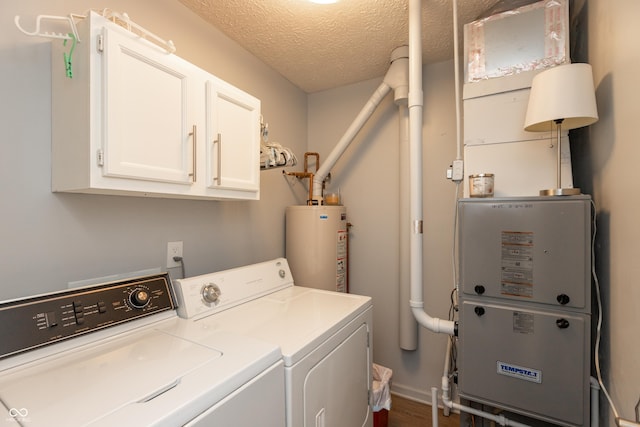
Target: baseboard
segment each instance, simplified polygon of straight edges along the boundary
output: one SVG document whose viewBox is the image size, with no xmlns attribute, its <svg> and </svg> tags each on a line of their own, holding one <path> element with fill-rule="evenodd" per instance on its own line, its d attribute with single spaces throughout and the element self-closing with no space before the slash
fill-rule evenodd
<svg viewBox="0 0 640 427">
<path fill-rule="evenodd" d="M 400 397 L 421 403 L 426 405 L 431 406 L 431 396 L 432 398 L 431 390 L 427 391 L 417 389 L 392 382 L 391 389 L 390 391 L 392 395 L 396 395 Z M 438 407 L 442 409 L 443 407 L 441 397 L 439 397 L 438 402 Z M 459 414 L 459 410 L 453 409 L 450 411 Z"/>
<path fill-rule="evenodd" d="M 430 389 L 428 392 L 399 384 L 392 382 L 391 387 L 391 393 L 410 400 L 411 400 L 431 406 L 431 394 Z"/>
</svg>

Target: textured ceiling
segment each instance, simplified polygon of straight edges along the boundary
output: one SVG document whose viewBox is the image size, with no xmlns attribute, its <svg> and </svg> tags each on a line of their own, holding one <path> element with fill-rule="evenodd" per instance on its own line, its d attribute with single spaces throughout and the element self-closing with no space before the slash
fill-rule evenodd
<svg viewBox="0 0 640 427">
<path fill-rule="evenodd" d="M 398 46 L 408 43 L 408 0 L 341 0 L 334 4 L 325 5 L 311 3 L 307 0 L 178 0 L 284 76 L 307 93 L 311 93 L 373 78 L 383 76 L 387 70 L 391 51 Z M 422 0 L 423 61 L 428 64 L 453 58 L 452 0 Z M 474 20 L 495 5 L 499 0 L 463 0 L 458 2 L 458 19 L 460 25 Z"/>
</svg>

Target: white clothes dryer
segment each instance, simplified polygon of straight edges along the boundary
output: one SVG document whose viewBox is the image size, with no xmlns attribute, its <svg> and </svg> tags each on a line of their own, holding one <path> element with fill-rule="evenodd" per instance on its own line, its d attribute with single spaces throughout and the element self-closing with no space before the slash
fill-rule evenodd
<svg viewBox="0 0 640 427">
<path fill-rule="evenodd" d="M 176 315 L 174 294 L 167 274 L 160 274 L 0 303 L 0 395 L 0 425 L 40 427 L 111 426 L 264 426 L 281 427 L 285 425 L 283 364 L 278 346 L 266 342 L 221 331 L 194 340 L 193 323 L 180 318 Z"/>
<path fill-rule="evenodd" d="M 371 404 L 372 302 L 370 297 L 295 286 L 287 261 L 283 257 L 271 261 L 175 281 L 179 305 L 178 314 L 193 321 L 199 328 L 197 340 L 221 331 L 239 334 L 276 344 L 280 347 L 285 367 L 286 421 L 288 427 L 351 427 L 372 426 L 373 420 Z"/>
</svg>

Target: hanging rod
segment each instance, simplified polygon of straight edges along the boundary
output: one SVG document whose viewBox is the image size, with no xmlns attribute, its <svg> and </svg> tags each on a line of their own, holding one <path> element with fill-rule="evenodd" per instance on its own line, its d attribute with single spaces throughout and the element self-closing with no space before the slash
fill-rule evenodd
<svg viewBox="0 0 640 427">
<path fill-rule="evenodd" d="M 17 28 L 23 33 L 29 36 L 34 36 L 59 39 L 70 40 L 75 37 L 76 42 L 80 42 L 74 18 L 85 18 L 81 15 L 71 14 L 68 16 L 38 15 L 36 19 L 36 27 L 34 31 L 26 31 L 20 24 L 20 16 L 16 14 L 14 21 Z M 68 34 L 58 32 L 48 31 L 41 32 L 41 23 L 46 20 L 51 21 L 64 21 L 68 23 L 74 36 Z"/>
<path fill-rule="evenodd" d="M 72 39 L 72 35 L 59 32 L 47 31 L 41 31 L 41 25 L 43 21 L 63 21 L 68 23 L 77 42 L 80 42 L 76 25 L 75 19 L 85 19 L 85 15 L 71 14 L 67 16 L 38 15 L 36 19 L 36 27 L 34 31 L 26 31 L 20 24 L 20 15 L 15 16 L 14 21 L 17 28 L 23 33 L 29 36 L 34 36 L 70 40 Z M 174 53 L 176 50 L 175 44 L 170 40 L 166 41 L 131 20 L 127 13 L 119 13 L 106 9 L 100 14 L 105 18 L 125 28 L 129 31 L 145 39 L 149 38 L 162 47 L 169 53 Z"/>
<path fill-rule="evenodd" d="M 147 38 L 148 37 L 152 39 L 158 44 L 164 47 L 165 50 L 169 53 L 175 53 L 176 49 L 175 45 L 172 40 L 165 41 L 165 40 L 157 36 L 131 20 L 127 13 L 120 13 L 105 9 L 103 12 L 102 16 L 113 21 L 115 24 L 117 19 L 121 22 L 119 24 L 124 26 L 129 31 L 137 34 L 143 38 Z"/>
</svg>

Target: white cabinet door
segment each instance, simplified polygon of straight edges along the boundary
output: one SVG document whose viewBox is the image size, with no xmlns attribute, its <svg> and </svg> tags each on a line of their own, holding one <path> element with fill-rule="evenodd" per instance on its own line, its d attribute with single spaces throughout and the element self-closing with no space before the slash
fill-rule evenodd
<svg viewBox="0 0 640 427">
<path fill-rule="evenodd" d="M 60 43 L 52 43 L 52 191 L 198 199 L 242 199 L 257 200 L 259 196 L 259 127 L 260 101 L 192 64 L 172 54 L 98 15 L 91 11 L 88 18 L 79 22 L 77 27 L 83 41 L 74 50 L 73 79 L 66 76 L 63 55 L 69 50 Z"/>
<path fill-rule="evenodd" d="M 103 140 L 103 175 L 108 176 L 176 183 L 191 184 L 194 180 L 196 125 L 191 111 L 193 102 L 189 97 L 193 90 L 190 86 L 189 70 L 184 63 L 158 49 L 146 45 L 116 30 L 104 27 L 103 76 L 104 74 L 103 102 L 105 122 Z"/>
<path fill-rule="evenodd" d="M 206 119 L 208 154 L 208 170 L 207 185 L 209 189 L 236 190 L 255 194 L 255 197 L 247 195 L 243 198 L 256 198 L 259 191 L 259 127 L 260 101 L 244 92 L 218 79 L 211 79 L 206 82 Z"/>
</svg>

